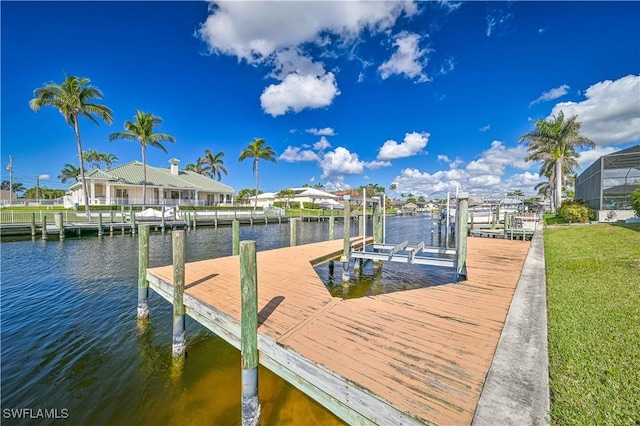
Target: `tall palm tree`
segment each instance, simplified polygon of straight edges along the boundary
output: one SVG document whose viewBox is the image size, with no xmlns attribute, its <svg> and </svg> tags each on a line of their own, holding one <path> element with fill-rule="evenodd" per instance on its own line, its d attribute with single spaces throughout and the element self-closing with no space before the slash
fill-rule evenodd
<svg viewBox="0 0 640 426">
<path fill-rule="evenodd" d="M 77 183 L 78 177 L 80 174 L 80 169 L 76 167 L 70 163 L 66 163 L 62 170 L 60 175 L 58 175 L 58 178 L 62 181 L 60 182 L 65 183 L 70 179 L 74 179 Z"/>
<path fill-rule="evenodd" d="M 90 219 L 90 205 L 87 184 L 85 180 L 83 152 L 79 127 L 79 117 L 84 117 L 99 125 L 98 118 L 108 124 L 112 123 L 112 110 L 107 106 L 95 103 L 93 101 L 103 99 L 103 93 L 96 87 L 90 84 L 90 80 L 85 77 L 79 77 L 71 75 L 65 75 L 65 79 L 61 85 L 50 81 L 34 91 L 34 98 L 29 101 L 29 105 L 34 111 L 38 111 L 42 106 L 51 106 L 59 110 L 65 120 L 75 131 L 79 161 L 85 204 L 85 211 Z"/>
<path fill-rule="evenodd" d="M 579 156 L 575 149 L 579 147 L 595 147 L 595 143 L 579 133 L 581 125 L 577 120 L 577 114 L 565 120 L 564 113 L 561 111 L 549 121 L 542 119 L 536 121 L 534 130 L 522 136 L 519 141 L 527 143 L 527 149 L 529 153 L 525 159 L 527 161 L 541 161 L 549 163 L 553 161 L 555 168 L 555 183 L 554 187 L 555 205 L 552 210 L 553 214 L 561 204 L 564 163 L 573 160 Z"/>
<path fill-rule="evenodd" d="M 175 142 L 175 138 L 169 134 L 161 133 L 155 133 L 155 127 L 162 123 L 162 119 L 150 113 L 147 113 L 137 110 L 133 121 L 127 120 L 124 125 L 125 132 L 118 132 L 110 134 L 109 138 L 111 142 L 118 139 L 132 140 L 136 140 L 140 143 L 142 151 L 143 173 L 143 205 L 146 205 L 146 183 L 147 179 L 146 160 L 146 147 L 150 146 L 158 148 L 167 153 L 166 148 L 160 143 L 164 141 L 171 142 Z"/>
<path fill-rule="evenodd" d="M 198 163 L 202 166 L 204 166 L 203 169 L 204 174 L 212 179 L 215 179 L 217 175 L 217 181 L 221 181 L 221 172 L 228 176 L 228 171 L 224 165 L 223 166 L 224 160 L 221 158 L 225 155 L 222 151 L 215 154 L 213 154 L 211 150 L 205 148 L 205 155 L 198 160 Z"/>
<path fill-rule="evenodd" d="M 95 168 L 100 169 L 101 163 L 102 162 L 100 153 L 93 149 L 88 149 L 84 151 L 83 152 L 84 160 L 88 163 L 91 168 Z"/>
<path fill-rule="evenodd" d="M 245 148 L 240 153 L 239 161 L 243 161 L 248 158 L 253 158 L 253 172 L 256 182 L 256 194 L 259 193 L 259 185 L 258 164 L 260 159 L 276 163 L 275 152 L 271 147 L 265 145 L 265 140 L 261 138 L 254 138 L 254 140 Z M 254 211 L 257 209 L 257 194 L 254 198 Z"/>
</svg>

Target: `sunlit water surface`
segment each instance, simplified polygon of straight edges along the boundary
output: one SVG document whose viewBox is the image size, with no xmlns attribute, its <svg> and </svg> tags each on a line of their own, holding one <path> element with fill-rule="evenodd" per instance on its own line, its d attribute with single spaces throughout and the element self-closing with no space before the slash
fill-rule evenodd
<svg viewBox="0 0 640 426">
<path fill-rule="evenodd" d="M 182 365 L 174 365 L 171 354 L 171 305 L 152 291 L 150 297 L 151 319 L 146 327 L 139 327 L 136 319 L 137 275 L 137 237 L 117 235 L 111 237 L 40 241 L 2 242 L 1 247 L 1 409 L 67 409 L 66 424 L 127 424 L 240 425 L 240 354 L 236 349 L 191 319 L 187 318 L 188 357 Z M 384 263 L 380 274 L 367 262 L 362 273 L 347 286 L 330 278 L 327 265 L 317 267 L 318 272 L 334 296 L 351 298 L 440 284 L 454 280 L 450 269 Z M 318 404 L 262 366 L 259 385 L 262 408 L 262 425 L 341 424 L 339 420 Z M 187 234 L 187 262 L 229 255 L 231 251 L 231 228 L 217 228 L 203 228 Z M 396 243 L 408 239 L 411 244 L 424 241 L 429 245 L 438 245 L 438 232 L 431 233 L 429 216 L 387 218 L 387 242 Z M 258 251 L 289 245 L 288 224 L 241 227 L 241 239 L 256 240 Z M 150 267 L 171 264 L 171 234 L 152 233 L 150 237 Z M 298 237 L 299 244 L 325 240 L 328 235 L 328 222 L 299 224 Z M 55 420 L 12 420 L 3 415 L 2 424 L 49 424 Z M 335 238 L 342 238 L 342 225 L 337 221 Z M 334 277 L 342 276 L 337 262 Z"/>
</svg>

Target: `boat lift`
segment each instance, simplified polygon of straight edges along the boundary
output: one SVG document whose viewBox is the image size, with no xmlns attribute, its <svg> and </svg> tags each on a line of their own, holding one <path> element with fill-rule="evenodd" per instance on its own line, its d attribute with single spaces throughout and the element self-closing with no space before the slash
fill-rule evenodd
<svg viewBox="0 0 640 426">
<path fill-rule="evenodd" d="M 464 193 L 458 193 L 455 226 L 455 233 L 456 243 L 455 248 L 427 246 L 424 241 L 414 245 L 409 245 L 408 241 L 404 241 L 398 244 L 387 244 L 386 239 L 386 228 L 385 195 L 384 193 L 369 200 L 373 203 L 373 244 L 367 244 L 366 225 L 362 226 L 362 241 L 361 250 L 354 250 L 350 252 L 350 258 L 359 259 L 366 259 L 376 261 L 387 261 L 403 263 L 455 268 L 458 280 L 466 278 L 466 251 L 468 203 L 468 195 Z M 366 217 L 366 210 L 367 200 L 363 190 L 363 216 Z M 344 202 L 349 203 L 348 198 Z M 382 207 L 382 215 L 379 213 Z"/>
</svg>

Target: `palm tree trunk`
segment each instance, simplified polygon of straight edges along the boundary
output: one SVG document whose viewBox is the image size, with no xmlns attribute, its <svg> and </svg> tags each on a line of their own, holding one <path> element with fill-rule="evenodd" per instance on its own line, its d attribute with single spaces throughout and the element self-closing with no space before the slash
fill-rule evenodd
<svg viewBox="0 0 640 426">
<path fill-rule="evenodd" d="M 254 201 L 254 213 L 257 209 L 257 205 L 258 187 L 259 178 L 258 175 L 258 160 L 256 157 L 255 162 L 255 167 L 256 185 L 256 189 Z"/>
<path fill-rule="evenodd" d="M 555 160 L 556 162 L 555 166 L 556 170 L 555 175 L 556 180 L 555 187 L 555 198 L 556 200 L 554 214 L 559 209 L 561 205 L 562 187 L 562 157 Z"/>
<path fill-rule="evenodd" d="M 146 183 L 147 179 L 146 168 L 146 154 L 145 147 L 143 144 L 142 149 L 143 170 L 143 204 L 142 202 L 143 206 L 142 205 L 143 210 L 144 210 L 146 202 Z"/>
<path fill-rule="evenodd" d="M 90 222 L 91 216 L 89 199 L 88 192 L 87 183 L 85 179 L 84 164 L 83 152 L 82 147 L 78 121 L 76 116 L 74 116 L 74 129 L 76 134 L 77 142 L 78 155 L 80 164 L 80 174 L 81 176 L 84 195 L 85 212 Z"/>
</svg>

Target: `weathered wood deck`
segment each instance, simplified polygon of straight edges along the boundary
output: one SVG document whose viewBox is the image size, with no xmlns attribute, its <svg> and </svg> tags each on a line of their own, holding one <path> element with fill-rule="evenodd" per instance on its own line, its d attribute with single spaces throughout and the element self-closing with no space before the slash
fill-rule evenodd
<svg viewBox="0 0 640 426">
<path fill-rule="evenodd" d="M 467 264 L 468 280 L 464 282 L 357 299 L 345 300 L 331 297 L 311 264 L 340 255 L 343 240 L 336 240 L 257 253 L 258 278 L 260 362 L 350 423 L 379 424 L 470 424 L 478 402 L 530 244 L 518 241 L 470 238 Z M 240 345 L 240 293 L 239 258 L 234 256 L 186 264 L 185 306 L 188 314 L 235 346 Z M 168 300 L 172 300 L 172 266 L 149 269 L 147 276 L 152 288 Z"/>
</svg>

